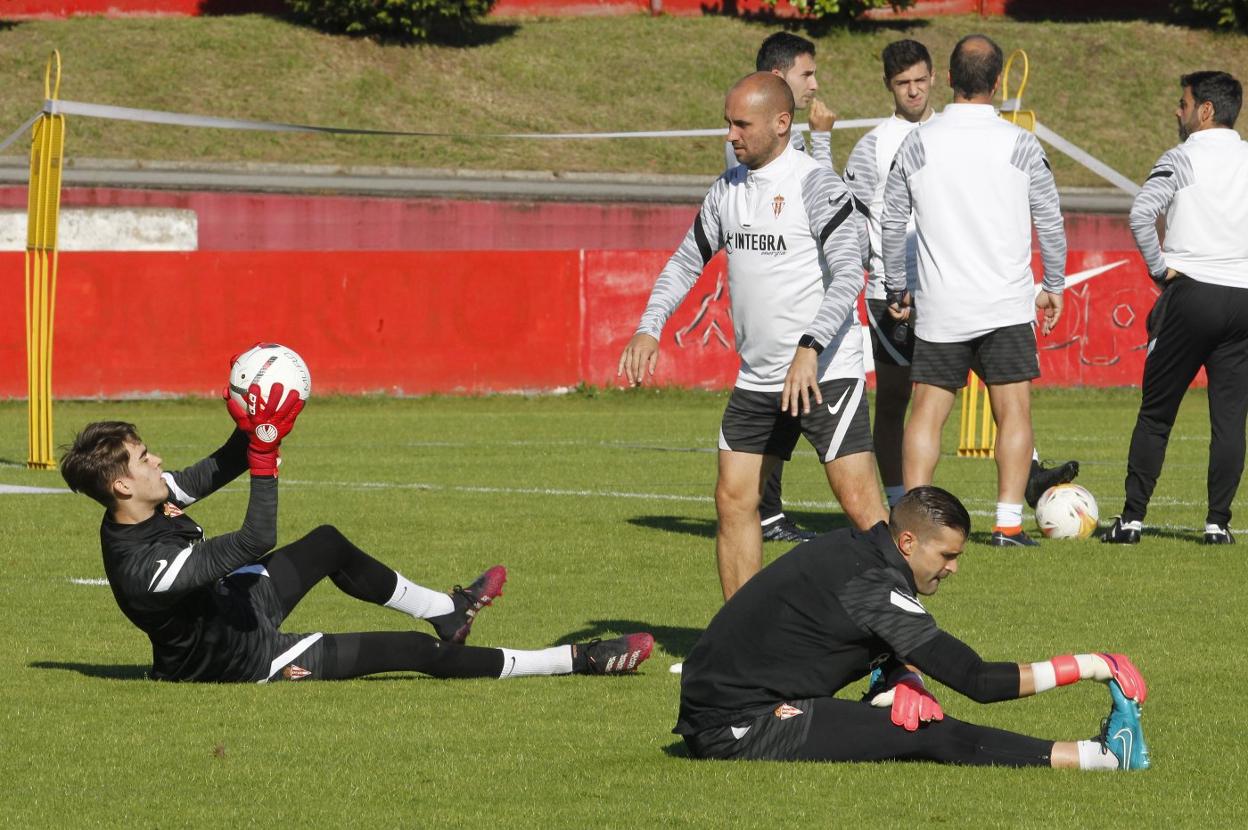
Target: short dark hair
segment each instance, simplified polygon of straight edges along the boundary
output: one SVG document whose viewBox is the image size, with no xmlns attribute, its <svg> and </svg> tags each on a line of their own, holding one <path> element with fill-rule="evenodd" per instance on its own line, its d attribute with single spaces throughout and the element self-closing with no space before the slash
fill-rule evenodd
<svg viewBox="0 0 1248 830">
<path fill-rule="evenodd" d="M 1205 102 L 1210 102 L 1214 109 L 1214 122 L 1224 127 L 1233 128 L 1242 104 L 1242 86 L 1231 74 L 1221 71 L 1200 71 L 1181 76 L 1181 87 L 1191 88 L 1193 98 L 1197 106 Z"/>
<path fill-rule="evenodd" d="M 134 424 L 117 421 L 102 421 L 89 424 L 77 434 L 72 444 L 62 448 L 63 453 L 60 463 L 60 472 L 72 491 L 86 494 L 107 508 L 116 505 L 111 486 L 113 481 L 127 474 L 130 457 L 126 443 L 142 443 Z"/>
<path fill-rule="evenodd" d="M 889 81 L 898 74 L 921 62 L 926 64 L 929 73 L 932 69 L 933 65 L 929 50 L 921 43 L 911 39 L 903 39 L 888 44 L 884 49 L 881 56 L 883 63 L 885 80 Z"/>
<path fill-rule="evenodd" d="M 919 534 L 930 525 L 952 528 L 960 532 L 964 538 L 970 537 L 970 517 L 965 507 L 953 494 L 939 487 L 924 485 L 909 490 L 890 511 L 889 530 L 895 538 L 904 530 Z"/>
<path fill-rule="evenodd" d="M 814 58 L 816 50 L 815 44 L 809 40 L 787 32 L 778 32 L 767 37 L 760 47 L 756 59 L 756 70 L 768 72 L 774 71 L 787 72 L 792 68 L 798 56 L 806 54 Z"/>
<path fill-rule="evenodd" d="M 950 77 L 951 85 L 955 93 L 965 98 L 992 92 L 997 79 L 1002 72 L 1004 57 L 1001 48 L 987 36 L 980 34 L 972 34 L 964 37 L 956 44 L 950 59 Z M 989 49 L 972 48 L 971 44 L 976 41 L 985 43 Z"/>
</svg>

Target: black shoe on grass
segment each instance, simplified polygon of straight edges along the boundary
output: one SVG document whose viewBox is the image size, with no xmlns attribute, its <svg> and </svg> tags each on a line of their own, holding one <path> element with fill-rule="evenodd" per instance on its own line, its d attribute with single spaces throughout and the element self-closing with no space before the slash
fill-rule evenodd
<svg viewBox="0 0 1248 830">
<path fill-rule="evenodd" d="M 801 528 L 785 516 L 784 516 L 762 528 L 764 541 L 804 542 L 814 539 L 819 534 Z"/>
<path fill-rule="evenodd" d="M 1034 509 L 1043 493 L 1053 486 L 1073 481 L 1079 475 L 1079 462 L 1074 460 L 1052 467 L 1047 467 L 1037 461 L 1033 460 L 1025 492 L 1025 499 L 1028 505 Z"/>
<path fill-rule="evenodd" d="M 1142 522 L 1138 521 L 1123 521 L 1121 517 L 1117 516 L 1110 528 L 1101 535 L 1102 543 L 1119 544 L 1138 544 L 1141 538 Z"/>
<path fill-rule="evenodd" d="M 456 643 L 462 643 L 467 639 L 476 616 L 483 607 L 491 604 L 494 599 L 501 595 L 507 574 L 504 566 L 499 565 L 491 568 L 485 572 L 466 588 L 456 585 L 450 593 L 455 609 L 447 614 L 429 618 L 430 622 L 441 640 Z"/>
<path fill-rule="evenodd" d="M 655 639 L 648 633 L 635 633 L 608 640 L 597 639 L 573 646 L 573 672 L 580 674 L 606 674 L 630 672 L 649 657 L 653 649 Z"/>
<path fill-rule="evenodd" d="M 1205 528 L 1203 543 L 1209 545 L 1226 545 L 1236 543 L 1230 530 L 1229 526 L 1221 526 L 1214 524 L 1207 524 Z"/>
<path fill-rule="evenodd" d="M 1039 543 L 1028 536 L 1024 530 L 1020 529 L 1017 533 L 1008 535 L 1004 532 L 999 530 L 994 530 L 989 544 L 994 547 L 1020 547 L 1039 546 Z"/>
</svg>

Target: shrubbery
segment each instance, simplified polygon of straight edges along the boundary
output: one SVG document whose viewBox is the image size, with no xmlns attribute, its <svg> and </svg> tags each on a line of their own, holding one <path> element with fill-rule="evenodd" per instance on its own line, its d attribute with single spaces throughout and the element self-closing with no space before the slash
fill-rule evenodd
<svg viewBox="0 0 1248 830">
<path fill-rule="evenodd" d="M 852 19 L 871 9 L 891 8 L 898 9 L 907 7 L 913 4 L 914 0 L 787 0 L 793 7 L 820 19 Z M 777 5 L 780 0 L 763 0 L 773 7 Z"/>
<path fill-rule="evenodd" d="M 1248 0 L 1172 0 L 1171 7 L 1175 14 L 1181 21 L 1214 26 L 1221 28 L 1243 31 L 1248 30 Z"/>
<path fill-rule="evenodd" d="M 404 40 L 423 40 L 464 29 L 488 13 L 495 0 L 285 0 L 296 18 L 325 31 Z"/>
</svg>

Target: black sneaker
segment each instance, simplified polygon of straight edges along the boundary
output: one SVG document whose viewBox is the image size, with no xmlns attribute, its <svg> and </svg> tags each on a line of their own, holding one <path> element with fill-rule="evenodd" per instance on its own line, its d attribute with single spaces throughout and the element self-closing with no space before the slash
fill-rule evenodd
<svg viewBox="0 0 1248 830">
<path fill-rule="evenodd" d="M 1138 544 L 1141 538 L 1142 522 L 1138 521 L 1130 521 L 1124 522 L 1120 516 L 1115 516 L 1112 526 L 1101 535 L 1102 543 L 1119 544 Z"/>
<path fill-rule="evenodd" d="M 813 540 L 818 534 L 801 528 L 787 518 L 783 516 L 777 520 L 763 527 L 762 537 L 764 541 L 803 542 Z"/>
<path fill-rule="evenodd" d="M 1025 499 L 1028 505 L 1034 509 L 1043 493 L 1053 486 L 1071 482 L 1076 478 L 1079 472 L 1079 462 L 1074 460 L 1052 467 L 1047 467 L 1037 461 L 1033 460 L 1025 492 Z"/>
<path fill-rule="evenodd" d="M 635 633 L 608 640 L 595 639 L 583 644 L 573 645 L 573 672 L 580 674 L 602 674 L 630 672 L 649 657 L 653 649 L 655 639 L 648 633 Z"/>
<path fill-rule="evenodd" d="M 499 565 L 491 568 L 484 573 L 468 587 L 455 586 L 450 593 L 455 609 L 447 614 L 429 618 L 430 622 L 441 640 L 456 643 L 463 643 L 467 638 L 476 615 L 484 607 L 491 604 L 494 599 L 501 595 L 507 576 L 505 567 Z"/>
<path fill-rule="evenodd" d="M 1002 531 L 998 530 L 994 530 L 989 544 L 994 547 L 1018 547 L 1039 546 L 1039 543 L 1028 536 L 1025 531 L 1020 529 L 1018 533 L 1012 535 L 1008 535 Z"/>
<path fill-rule="evenodd" d="M 1225 527 L 1214 524 L 1206 524 L 1203 542 L 1210 545 L 1217 544 L 1227 545 L 1236 543 L 1230 530 L 1229 526 Z"/>
</svg>

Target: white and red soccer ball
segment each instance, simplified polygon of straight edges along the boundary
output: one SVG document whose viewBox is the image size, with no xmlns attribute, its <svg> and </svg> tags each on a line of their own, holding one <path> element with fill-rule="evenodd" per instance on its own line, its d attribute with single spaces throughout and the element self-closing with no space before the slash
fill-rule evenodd
<svg viewBox="0 0 1248 830">
<path fill-rule="evenodd" d="M 280 383 L 285 391 L 295 390 L 305 402 L 310 396 L 312 385 L 310 372 L 304 360 L 294 350 L 280 344 L 262 343 L 239 355 L 232 364 L 229 377 L 229 395 L 245 410 L 249 409 L 248 390 L 252 384 L 259 386 L 261 398 L 267 400 L 273 383 Z M 287 397 L 284 391 L 283 400 Z"/>
<path fill-rule="evenodd" d="M 1057 485 L 1045 491 L 1038 501 L 1035 510 L 1036 523 L 1045 537 L 1056 539 L 1074 538 L 1083 539 L 1090 537 L 1098 527 L 1099 512 L 1096 500 L 1088 490 L 1076 484 L 1067 483 Z"/>
</svg>

